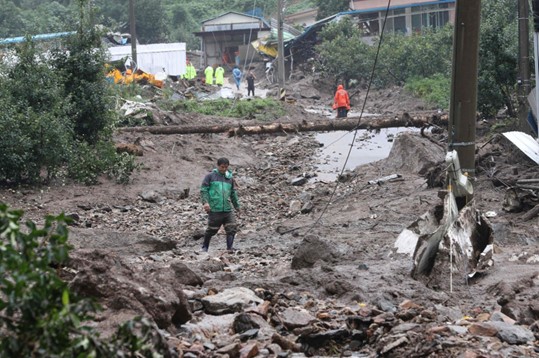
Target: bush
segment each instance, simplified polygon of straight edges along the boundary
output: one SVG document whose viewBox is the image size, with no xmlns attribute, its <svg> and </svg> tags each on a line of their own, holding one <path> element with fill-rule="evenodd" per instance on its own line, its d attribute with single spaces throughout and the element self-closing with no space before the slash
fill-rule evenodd
<svg viewBox="0 0 539 358">
<path fill-rule="evenodd" d="M 95 145 L 90 145 L 86 142 L 80 141 L 73 147 L 69 154 L 70 158 L 67 168 L 68 176 L 87 185 L 93 185 L 98 183 L 98 179 L 101 174 L 106 174 L 109 178 L 114 180 L 118 183 L 127 184 L 132 173 L 138 167 L 135 163 L 134 157 L 127 153 L 117 153 L 112 142 L 100 142 Z"/>
<path fill-rule="evenodd" d="M 67 262 L 70 248 L 68 244 L 67 218 L 62 214 L 56 217 L 46 216 L 44 227 L 38 228 L 31 220 L 26 223 L 26 233 L 21 230 L 22 211 L 9 210 L 5 204 L 0 203 L 0 329 L 2 335 L 0 342 L 1 356 L 12 357 L 112 357 L 124 356 L 157 357 L 170 356 L 170 352 L 159 335 L 147 320 L 140 318 L 124 323 L 110 341 L 102 340 L 92 328 L 83 324 L 92 318 L 99 308 L 93 301 L 78 297 L 69 291 L 68 285 L 57 276 L 56 269 Z"/>
<path fill-rule="evenodd" d="M 176 112 L 180 111 L 194 113 L 200 113 L 206 115 L 210 115 L 240 118 L 252 118 L 256 117 L 261 120 L 272 120 L 280 117 L 285 114 L 282 104 L 277 100 L 268 98 L 264 99 L 257 98 L 250 100 L 234 101 L 227 99 L 209 100 L 200 102 L 187 100 L 183 101 L 163 101 L 159 103 L 160 107 L 169 109 Z"/>
<path fill-rule="evenodd" d="M 451 81 L 449 77 L 437 74 L 427 78 L 413 78 L 408 80 L 405 86 L 405 89 L 417 97 L 423 98 L 427 103 L 442 109 L 449 109 Z"/>
</svg>

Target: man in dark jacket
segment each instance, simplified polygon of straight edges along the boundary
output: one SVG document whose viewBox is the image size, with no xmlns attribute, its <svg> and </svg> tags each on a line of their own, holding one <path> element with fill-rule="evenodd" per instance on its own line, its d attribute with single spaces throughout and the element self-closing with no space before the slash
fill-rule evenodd
<svg viewBox="0 0 539 358">
<path fill-rule="evenodd" d="M 232 210 L 232 205 L 236 210 L 240 210 L 240 205 L 232 176 L 232 172 L 228 170 L 229 162 L 228 158 L 220 158 L 217 162 L 217 168 L 205 176 L 201 186 L 201 197 L 204 209 L 208 214 L 208 225 L 204 237 L 202 251 L 208 251 L 211 238 L 218 232 L 219 228 L 223 225 L 227 236 L 227 251 L 234 251 L 233 244 L 237 228 L 234 214 Z"/>
</svg>

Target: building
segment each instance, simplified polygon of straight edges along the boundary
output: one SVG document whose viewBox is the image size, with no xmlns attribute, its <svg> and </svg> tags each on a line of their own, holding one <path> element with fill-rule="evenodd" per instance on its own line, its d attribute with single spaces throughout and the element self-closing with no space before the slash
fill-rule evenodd
<svg viewBox="0 0 539 358">
<path fill-rule="evenodd" d="M 312 8 L 292 14 L 285 16 L 285 22 L 290 25 L 295 26 L 299 26 L 306 27 L 311 25 L 315 23 L 318 10 L 317 8 Z"/>
<path fill-rule="evenodd" d="M 218 64 L 223 64 L 230 68 L 235 64 L 242 65 L 254 55 L 254 51 L 250 44 L 254 41 L 270 34 L 271 29 L 270 25 L 264 20 L 255 16 L 233 12 L 229 12 L 216 17 L 202 22 L 201 31 L 193 33 L 197 36 L 201 38 L 201 48 L 203 56 L 202 61 L 204 66 Z"/>
<path fill-rule="evenodd" d="M 137 45 L 137 68 L 149 74 L 164 73 L 171 76 L 177 76 L 185 74 L 186 70 L 186 43 L 162 43 L 158 44 Z M 131 46 L 116 46 L 107 48 L 111 61 L 115 61 L 126 58 L 131 58 Z"/>
<path fill-rule="evenodd" d="M 392 0 L 390 6 L 384 31 L 389 32 L 400 32 L 406 34 L 416 33 L 426 28 L 439 28 L 444 26 L 448 23 L 454 23 L 455 13 L 455 4 L 456 0 Z M 365 31 L 367 36 L 374 36 L 379 35 L 382 28 L 384 19 L 386 18 L 387 0 L 351 0 L 350 5 L 351 11 L 340 14 L 349 14 L 357 18 Z"/>
</svg>

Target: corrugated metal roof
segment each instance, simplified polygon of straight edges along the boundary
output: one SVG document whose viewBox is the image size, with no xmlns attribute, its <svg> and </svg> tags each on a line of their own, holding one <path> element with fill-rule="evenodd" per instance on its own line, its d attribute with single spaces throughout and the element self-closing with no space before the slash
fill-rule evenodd
<svg viewBox="0 0 539 358">
<path fill-rule="evenodd" d="M 515 131 L 511 132 L 507 132 L 502 134 L 509 140 L 531 159 L 539 165 L 539 143 L 533 137 L 528 134 L 522 132 Z"/>
</svg>

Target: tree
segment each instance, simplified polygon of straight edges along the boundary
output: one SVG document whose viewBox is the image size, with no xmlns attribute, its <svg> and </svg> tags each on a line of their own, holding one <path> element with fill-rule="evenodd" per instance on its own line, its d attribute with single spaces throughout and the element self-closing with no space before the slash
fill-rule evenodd
<svg viewBox="0 0 539 358">
<path fill-rule="evenodd" d="M 507 108 L 509 115 L 515 116 L 516 86 L 518 59 L 518 39 L 517 2 L 510 0 L 485 0 L 482 4 L 480 41 L 479 56 L 478 91 L 478 110 L 486 117 L 494 116 L 503 107 Z"/>
<path fill-rule="evenodd" d="M 322 41 L 316 48 L 318 52 L 323 71 L 328 75 L 335 77 L 336 82 L 344 81 L 347 84 L 349 80 L 354 79 L 362 81 L 369 77 L 372 66 L 372 58 L 369 54 L 372 50 L 372 46 L 367 45 L 362 41 L 361 32 L 348 16 L 340 20 L 326 25 L 320 34 Z"/>
<path fill-rule="evenodd" d="M 318 7 L 318 11 L 316 19 L 319 20 L 335 14 L 340 12 L 349 11 L 349 0 L 318 0 L 317 3 Z"/>
<path fill-rule="evenodd" d="M 73 103 L 69 114 L 74 124 L 74 129 L 77 136 L 90 144 L 96 144 L 105 129 L 109 128 L 112 123 L 112 104 L 108 92 L 109 88 L 104 75 L 105 54 L 101 44 L 101 38 L 93 23 L 93 10 L 86 0 L 78 0 L 80 12 L 79 27 L 76 35 L 71 37 L 67 41 L 67 51 L 59 49 L 53 53 L 53 62 L 56 69 L 61 72 L 65 91 L 64 97 Z"/>
</svg>

